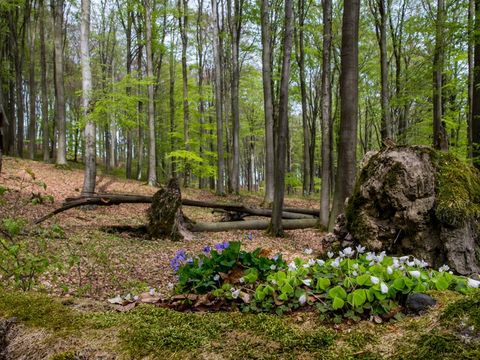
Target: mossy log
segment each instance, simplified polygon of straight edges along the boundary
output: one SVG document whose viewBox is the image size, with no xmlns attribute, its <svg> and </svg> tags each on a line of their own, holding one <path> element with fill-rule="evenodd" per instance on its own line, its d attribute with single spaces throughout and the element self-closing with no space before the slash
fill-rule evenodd
<svg viewBox="0 0 480 360">
<path fill-rule="evenodd" d="M 479 263 L 480 247 L 478 226 L 480 217 L 480 174 L 476 169 L 450 154 L 435 151 L 431 148 L 417 146 L 389 148 L 368 156 L 359 174 L 354 191 L 348 202 L 346 212 L 346 230 L 339 232 L 375 251 L 386 250 L 391 253 L 402 254 L 411 254 L 427 261 L 433 266 L 437 267 L 446 263 L 460 274 L 478 273 L 480 269 Z"/>
</svg>

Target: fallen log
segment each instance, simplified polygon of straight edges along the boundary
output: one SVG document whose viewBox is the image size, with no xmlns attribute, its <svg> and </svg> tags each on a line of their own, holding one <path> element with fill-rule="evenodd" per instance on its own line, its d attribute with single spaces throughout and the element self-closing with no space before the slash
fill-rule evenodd
<svg viewBox="0 0 480 360">
<path fill-rule="evenodd" d="M 35 221 L 35 224 L 39 224 L 57 214 L 76 207 L 93 205 L 106 206 L 118 205 L 125 203 L 152 203 L 153 196 L 121 194 L 100 194 L 88 197 L 84 197 L 66 198 L 61 207 Z M 185 199 L 180 199 L 183 206 L 203 207 L 215 209 L 221 209 L 232 212 L 244 213 L 253 216 L 271 217 L 272 209 L 254 208 L 249 208 L 242 205 L 234 204 L 223 204 Z M 282 214 L 282 218 L 287 219 L 315 219 L 315 214 L 317 210 L 313 209 L 305 209 L 287 208 Z"/>
<path fill-rule="evenodd" d="M 233 230 L 263 230 L 267 229 L 270 223 L 270 220 L 251 220 L 247 221 L 210 223 L 194 223 L 189 226 L 189 230 L 193 232 L 219 232 Z M 313 228 L 318 225 L 318 219 L 291 219 L 289 220 L 282 220 L 282 226 L 284 230 L 291 230 L 298 229 Z"/>
</svg>

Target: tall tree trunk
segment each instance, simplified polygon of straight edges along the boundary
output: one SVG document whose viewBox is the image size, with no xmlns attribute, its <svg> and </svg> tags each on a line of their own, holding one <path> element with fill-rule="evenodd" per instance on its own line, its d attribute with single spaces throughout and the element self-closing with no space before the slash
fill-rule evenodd
<svg viewBox="0 0 480 360">
<path fill-rule="evenodd" d="M 239 135 L 240 129 L 239 106 L 239 92 L 240 70 L 239 62 L 240 40 L 240 36 L 242 21 L 242 16 L 243 0 L 233 0 L 233 17 L 232 14 L 232 0 L 227 0 L 228 13 L 231 41 L 231 101 L 232 123 L 232 166 L 231 179 L 232 189 L 235 194 L 239 194 L 240 186 L 240 150 Z"/>
<path fill-rule="evenodd" d="M 445 45 L 444 43 L 445 9 L 445 0 L 437 0 L 437 7 L 436 31 L 435 42 L 435 48 L 433 64 L 433 138 L 434 136 L 433 144 L 436 149 L 447 151 L 448 149 L 448 141 L 444 122 L 442 121 L 443 115 L 442 82 L 443 74 Z"/>
<path fill-rule="evenodd" d="M 155 125 L 154 102 L 154 86 L 151 82 L 153 79 L 153 65 L 152 42 L 152 26 L 153 0 L 145 0 L 145 40 L 147 63 L 147 76 L 150 82 L 147 89 L 148 91 L 148 131 L 149 135 L 148 137 L 149 141 L 148 162 L 148 186 L 157 186 L 156 163 L 156 148 Z"/>
<path fill-rule="evenodd" d="M 126 43 L 127 47 L 126 52 L 126 67 L 127 75 L 130 76 L 131 75 L 133 59 L 132 48 L 132 31 L 133 17 L 134 15 L 132 10 L 128 8 L 127 14 L 126 25 L 125 29 L 126 35 Z M 132 129 L 128 127 L 127 132 L 127 143 L 126 166 L 126 176 L 128 179 L 132 178 L 133 146 L 133 142 Z M 127 87 L 126 92 L 128 97 L 131 95 L 132 91 L 131 87 Z"/>
<path fill-rule="evenodd" d="M 86 123 L 84 132 L 85 142 L 85 169 L 82 195 L 92 195 L 95 190 L 96 168 L 96 127 L 94 122 L 89 118 L 92 84 L 92 78 L 90 64 L 89 42 L 90 34 L 90 0 L 82 0 L 81 4 L 82 10 L 81 15 L 80 38 L 80 56 L 82 75 L 82 111 L 83 115 L 86 119 Z"/>
<path fill-rule="evenodd" d="M 283 51 L 283 55 L 281 79 L 279 99 L 279 120 L 276 129 L 276 154 L 274 174 L 274 197 L 271 222 L 268 231 L 270 235 L 278 237 L 284 235 L 282 224 L 282 216 L 285 185 L 285 174 L 288 130 L 288 97 L 290 70 L 290 62 L 293 39 L 293 0 L 285 0 L 285 13 Z"/>
<path fill-rule="evenodd" d="M 65 98 L 64 80 L 63 37 L 63 12 L 64 0 L 54 0 L 54 46 L 55 52 L 55 84 L 56 94 L 55 111 L 57 138 L 56 139 L 57 144 L 56 159 L 56 165 L 66 165 L 66 121 Z"/>
<path fill-rule="evenodd" d="M 473 89 L 472 104 L 473 102 L 472 111 L 472 126 L 473 148 L 473 153 L 474 165 L 480 170 L 480 35 L 478 31 L 475 31 L 474 36 L 474 62 Z M 475 28 L 476 30 L 480 29 L 480 0 L 475 0 Z"/>
<path fill-rule="evenodd" d="M 29 100 L 29 156 L 30 160 L 35 158 L 36 148 L 36 94 L 35 71 L 35 48 L 36 22 L 35 20 L 30 23 L 29 34 Z"/>
<path fill-rule="evenodd" d="M 188 87 L 187 61 L 186 56 L 188 44 L 187 28 L 188 24 L 188 0 L 178 0 L 177 4 L 179 27 L 182 45 L 182 55 L 181 59 L 182 65 L 182 78 L 183 108 L 184 136 L 185 150 L 190 152 L 189 135 L 189 110 Z M 190 165 L 186 161 L 184 169 L 184 186 L 189 186 L 190 172 Z"/>
<path fill-rule="evenodd" d="M 174 135 L 175 129 L 175 100 L 174 96 L 175 86 L 175 64 L 174 47 L 175 49 L 173 38 L 171 44 L 170 54 L 169 69 L 169 100 L 170 114 L 169 112 L 170 120 L 170 150 L 172 153 L 175 149 L 175 139 Z M 176 177 L 176 160 L 173 156 L 171 159 L 171 177 Z M 172 33 L 172 39 L 174 36 Z"/>
<path fill-rule="evenodd" d="M 264 102 L 265 124 L 265 195 L 263 203 L 266 207 L 270 207 L 273 202 L 274 186 L 274 137 L 273 133 L 274 123 L 273 113 L 272 74 L 272 60 L 271 41 L 269 16 L 270 12 L 269 7 L 269 0 L 261 0 L 261 22 L 262 44 L 262 72 L 263 84 Z"/>
<path fill-rule="evenodd" d="M 356 172 L 356 153 L 358 118 L 358 41 L 360 0 L 345 0 L 343 15 L 342 34 L 341 61 L 340 94 L 340 98 L 341 106 L 337 172 L 334 197 L 329 225 L 329 229 L 333 228 L 337 215 L 343 212 L 346 198 L 350 196 L 353 190 Z"/>
<path fill-rule="evenodd" d="M 381 109 L 382 113 L 381 122 L 381 137 L 383 141 L 387 139 L 392 139 L 393 135 L 391 118 L 390 117 L 390 109 L 388 77 L 388 65 L 387 42 L 387 7 L 385 1 L 387 0 L 370 0 L 370 7 L 375 20 L 376 37 L 379 45 L 380 55 L 381 92 Z"/>
<path fill-rule="evenodd" d="M 45 40 L 45 11 L 44 0 L 39 0 L 40 42 L 40 58 L 41 80 L 41 101 L 42 123 L 42 141 L 43 159 L 46 163 L 50 160 L 49 147 L 50 138 L 50 134 L 48 112 L 48 100 L 47 77 L 46 51 Z"/>
<path fill-rule="evenodd" d="M 213 49 L 215 61 L 215 74 L 214 72 L 215 82 L 214 86 L 215 92 L 215 107 L 217 131 L 217 182 L 216 193 L 221 196 L 225 195 L 225 165 L 224 158 L 223 135 L 223 110 L 222 87 L 222 61 L 220 53 L 220 46 L 218 4 L 218 0 L 211 0 L 212 8 L 212 15 L 214 23 L 213 28 Z"/>
<path fill-rule="evenodd" d="M 305 7 L 305 0 L 298 0 L 297 6 L 298 28 L 295 32 L 296 44 L 296 56 L 299 72 L 301 98 L 302 116 L 303 138 L 303 196 L 309 195 L 311 187 L 310 183 L 312 170 L 310 166 L 311 165 L 310 154 L 310 143 L 311 143 L 307 109 L 307 96 L 305 76 L 305 54 L 304 37 Z"/>
<path fill-rule="evenodd" d="M 138 140 L 137 163 L 137 180 L 142 180 L 142 172 L 144 152 L 144 132 L 143 107 L 143 103 L 140 99 L 137 104 L 138 130 Z M 137 69 L 139 81 L 142 77 L 142 59 L 143 47 L 142 42 L 139 41 L 138 47 L 137 64 Z M 137 38 L 141 40 L 142 32 L 141 25 L 141 21 L 140 21 L 139 27 L 137 31 Z M 139 84 L 137 87 L 137 95 L 140 96 L 141 94 L 141 87 Z"/>
<path fill-rule="evenodd" d="M 331 101 L 332 97 L 331 72 L 332 25 L 332 0 L 323 0 L 323 38 L 322 61 L 321 110 L 322 114 L 321 125 L 322 129 L 321 166 L 321 177 L 322 181 L 321 186 L 320 217 L 320 225 L 327 228 L 328 226 L 330 211 L 330 202 L 332 170 L 331 158 L 332 148 L 332 135 L 331 131 L 332 127 Z"/>
<path fill-rule="evenodd" d="M 200 125 L 199 132 L 199 154 L 202 159 L 204 156 L 204 149 L 205 145 L 204 140 L 204 135 L 205 131 L 204 127 L 205 121 L 205 110 L 204 87 L 203 85 L 204 81 L 204 56 L 205 28 L 202 24 L 204 15 L 203 8 L 204 5 L 203 0 L 199 0 L 198 4 L 197 17 L 197 31 L 196 35 L 197 39 L 198 71 L 198 81 L 199 103 L 198 108 L 200 120 L 199 118 Z M 199 174 L 199 188 L 201 189 L 205 187 L 205 182 L 206 178 Z"/>
<path fill-rule="evenodd" d="M 472 129 L 473 123 L 473 105 L 474 83 L 474 57 L 475 35 L 475 29 L 479 29 L 474 27 L 475 21 L 475 0 L 469 0 L 468 21 L 468 80 L 468 112 L 467 119 L 468 123 L 467 134 L 467 156 L 470 160 L 473 156 L 473 141 L 472 137 L 473 133 Z"/>
</svg>

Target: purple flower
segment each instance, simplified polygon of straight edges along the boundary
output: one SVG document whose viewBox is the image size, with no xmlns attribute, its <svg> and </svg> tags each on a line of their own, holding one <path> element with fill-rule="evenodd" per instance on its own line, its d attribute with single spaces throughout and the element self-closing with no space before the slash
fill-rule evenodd
<svg viewBox="0 0 480 360">
<path fill-rule="evenodd" d="M 227 249 L 229 246 L 229 242 L 225 242 L 223 243 L 217 244 L 214 246 L 217 251 L 221 251 Z"/>
<path fill-rule="evenodd" d="M 272 260 L 276 262 L 279 258 L 279 254 L 276 254 L 276 255 L 272 257 Z"/>
<path fill-rule="evenodd" d="M 207 247 L 206 245 L 203 249 L 203 251 L 205 254 L 209 254 L 211 251 L 211 247 L 207 245 Z"/>
<path fill-rule="evenodd" d="M 178 250 L 174 258 L 171 260 L 170 265 L 173 271 L 176 272 L 178 271 L 180 267 L 184 264 L 187 259 L 187 255 L 185 251 L 186 250 Z"/>
<path fill-rule="evenodd" d="M 252 232 L 251 234 L 250 232 L 247 236 L 248 241 L 249 240 L 252 240 L 253 238 Z"/>
</svg>

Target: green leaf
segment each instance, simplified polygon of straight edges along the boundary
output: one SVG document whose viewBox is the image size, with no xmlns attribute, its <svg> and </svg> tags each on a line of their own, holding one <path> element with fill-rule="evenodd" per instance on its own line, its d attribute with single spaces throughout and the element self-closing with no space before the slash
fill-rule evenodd
<svg viewBox="0 0 480 360">
<path fill-rule="evenodd" d="M 350 294 L 349 293 L 348 300 L 349 302 L 354 308 L 362 306 L 366 301 L 367 298 L 365 289 L 357 289 Z"/>
<path fill-rule="evenodd" d="M 442 276 L 437 279 L 435 283 L 436 289 L 442 291 L 448 289 L 449 285 L 449 284 L 448 280 L 444 277 Z"/>
<path fill-rule="evenodd" d="M 346 299 L 347 295 L 346 291 L 340 286 L 336 286 L 330 290 L 328 294 L 330 298 L 336 298 L 336 297 L 340 298 L 344 300 Z"/>
<path fill-rule="evenodd" d="M 281 288 L 281 292 L 285 294 L 293 294 L 294 292 L 294 288 L 288 283 L 287 283 Z"/>
<path fill-rule="evenodd" d="M 326 290 L 331 284 L 330 279 L 321 277 L 317 279 L 317 287 L 316 285 L 317 290 Z"/>
<path fill-rule="evenodd" d="M 400 278 L 396 278 L 393 283 L 393 287 L 398 290 L 401 291 L 405 288 L 405 281 L 403 277 L 398 277 Z"/>
<path fill-rule="evenodd" d="M 364 274 L 356 277 L 356 280 L 357 284 L 362 286 L 366 284 L 370 281 L 370 275 L 366 274 Z"/>
<path fill-rule="evenodd" d="M 338 297 L 334 297 L 333 300 L 332 307 L 335 311 L 336 310 L 343 308 L 344 304 L 344 300 L 343 299 Z"/>
</svg>

